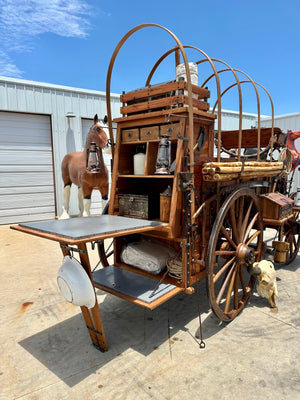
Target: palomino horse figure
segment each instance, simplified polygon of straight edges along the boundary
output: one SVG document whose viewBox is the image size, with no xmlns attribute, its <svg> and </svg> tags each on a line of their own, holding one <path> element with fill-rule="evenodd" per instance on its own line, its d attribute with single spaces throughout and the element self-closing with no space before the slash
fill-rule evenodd
<svg viewBox="0 0 300 400">
<path fill-rule="evenodd" d="M 69 218 L 68 212 L 69 208 L 70 192 L 72 183 L 78 186 L 78 198 L 80 213 L 84 218 L 90 215 L 91 197 L 93 189 L 97 189 L 101 192 L 102 200 L 108 200 L 108 172 L 103 160 L 102 149 L 108 145 L 108 138 L 98 119 L 97 113 L 94 117 L 94 124 L 91 128 L 88 135 L 84 150 L 83 152 L 72 152 L 67 154 L 63 159 L 61 167 L 62 171 L 62 176 L 64 184 L 63 201 L 63 206 L 61 219 Z M 94 150 L 97 149 L 97 153 L 99 160 L 99 165 L 92 167 L 98 167 L 91 171 L 88 168 L 88 156 L 90 153 L 90 146 L 91 142 Z M 106 116 L 103 122 L 106 123 Z"/>
</svg>

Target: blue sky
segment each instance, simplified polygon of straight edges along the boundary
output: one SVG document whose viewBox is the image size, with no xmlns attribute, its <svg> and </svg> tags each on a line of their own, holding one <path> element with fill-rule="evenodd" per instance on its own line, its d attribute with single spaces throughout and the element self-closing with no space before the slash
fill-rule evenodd
<svg viewBox="0 0 300 400">
<path fill-rule="evenodd" d="M 178 37 L 182 44 L 195 46 L 213 58 L 217 58 L 246 73 L 255 81 L 263 85 L 270 93 L 274 101 L 275 115 L 300 112 L 300 26 L 300 0 L 247 0 L 210 0 L 172 1 L 155 0 L 147 1 L 55 0 L 0 0 L 0 75 L 4 76 L 76 87 L 105 91 L 107 69 L 112 54 L 119 41 L 131 28 L 143 23 L 154 23 L 166 27 Z M 163 30 L 151 27 L 139 31 L 129 38 L 119 52 L 113 71 L 111 89 L 116 94 L 144 86 L 147 77 L 152 67 L 159 57 L 175 45 L 174 39 Z M 153 83 L 171 80 L 175 76 L 174 57 L 170 56 L 159 68 L 153 79 Z M 253 113 L 257 112 L 255 92 L 250 84 L 243 84 L 243 111 Z M 237 110 L 237 90 L 232 88 L 223 98 L 222 108 Z M 260 91 L 261 114 L 271 114 L 269 99 L 264 92 Z M 199 81 L 200 85 L 212 72 L 206 62 L 199 70 Z M 225 71 L 222 75 L 222 90 L 234 82 L 232 74 Z M 190 49 L 187 54 L 190 61 L 197 61 L 202 58 L 199 52 Z M 215 87 L 212 79 L 208 85 L 212 93 L 211 105 L 215 100 Z M 224 68 L 218 63 L 218 69 Z"/>
</svg>

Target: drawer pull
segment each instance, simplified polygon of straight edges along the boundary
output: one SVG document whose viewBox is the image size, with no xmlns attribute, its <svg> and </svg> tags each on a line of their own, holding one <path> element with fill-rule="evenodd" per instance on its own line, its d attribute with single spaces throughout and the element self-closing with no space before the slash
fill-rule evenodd
<svg viewBox="0 0 300 400">
<path fill-rule="evenodd" d="M 148 135 L 148 136 L 152 134 L 152 133 L 151 129 L 150 131 L 148 131 L 147 130 L 146 135 Z"/>
</svg>

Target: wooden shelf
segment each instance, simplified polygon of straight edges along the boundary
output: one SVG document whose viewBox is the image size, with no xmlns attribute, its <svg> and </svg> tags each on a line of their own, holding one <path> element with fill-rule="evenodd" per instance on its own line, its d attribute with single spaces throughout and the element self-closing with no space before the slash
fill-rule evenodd
<svg viewBox="0 0 300 400">
<path fill-rule="evenodd" d="M 138 273 L 137 269 L 133 270 L 125 268 L 120 268 L 114 265 L 112 265 L 94 272 L 93 275 L 94 286 L 99 289 L 131 302 L 152 310 L 185 289 L 173 284 L 174 281 L 167 279 L 160 282 L 157 281 L 160 275 L 157 278 L 154 274 L 147 275 Z"/>
<path fill-rule="evenodd" d="M 265 226 L 272 227 L 277 227 L 282 225 L 290 219 L 293 218 L 293 214 L 281 219 L 280 220 L 267 218 L 263 218 L 263 222 Z"/>
</svg>

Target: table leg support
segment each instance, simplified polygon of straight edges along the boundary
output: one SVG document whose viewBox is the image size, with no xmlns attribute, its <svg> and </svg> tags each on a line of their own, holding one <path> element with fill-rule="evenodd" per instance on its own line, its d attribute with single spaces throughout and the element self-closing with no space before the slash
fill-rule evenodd
<svg viewBox="0 0 300 400">
<path fill-rule="evenodd" d="M 102 351 L 107 351 L 108 349 L 103 326 L 96 294 L 95 292 L 95 305 L 90 309 L 84 306 L 80 307 L 83 316 L 92 342 L 94 346 L 98 349 Z M 78 245 L 78 249 L 83 250 L 80 253 L 80 261 L 90 278 L 94 289 L 95 290 L 91 269 L 87 249 L 85 244 Z M 69 251 L 62 248 L 63 255 L 68 255 Z"/>
</svg>

